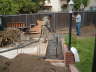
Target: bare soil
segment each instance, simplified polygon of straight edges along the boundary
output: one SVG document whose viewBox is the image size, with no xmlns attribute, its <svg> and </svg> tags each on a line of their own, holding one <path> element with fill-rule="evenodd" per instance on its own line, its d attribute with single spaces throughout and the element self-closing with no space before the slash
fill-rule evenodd
<svg viewBox="0 0 96 72">
<path fill-rule="evenodd" d="M 8 67 L 11 62 L 12 61 L 7 58 L 2 56 L 0 56 L 0 72 L 9 72 Z"/>
<path fill-rule="evenodd" d="M 81 35 L 84 36 L 95 36 L 96 28 L 94 25 L 87 25 L 89 26 L 82 27 L 81 30 Z"/>
<path fill-rule="evenodd" d="M 43 59 L 36 56 L 29 55 L 25 54 L 19 54 L 21 55 L 17 55 L 14 59 L 10 60 L 6 58 L 2 57 L 4 58 L 0 59 L 0 72 L 64 72 L 64 68 L 62 67 L 57 67 L 52 65 L 48 62 L 47 62 Z"/>
</svg>

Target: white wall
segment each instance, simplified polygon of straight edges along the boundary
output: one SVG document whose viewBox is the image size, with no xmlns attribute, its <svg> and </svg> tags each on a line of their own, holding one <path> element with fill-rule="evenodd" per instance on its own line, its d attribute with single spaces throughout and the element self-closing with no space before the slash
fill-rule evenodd
<svg viewBox="0 0 96 72">
<path fill-rule="evenodd" d="M 57 12 L 61 11 L 61 5 L 60 0 L 50 0 L 52 7 L 51 11 L 53 12 Z"/>
<path fill-rule="evenodd" d="M 89 6 L 96 6 L 96 0 L 89 0 Z"/>
<path fill-rule="evenodd" d="M 92 7 L 96 7 L 96 0 L 89 0 L 88 5 L 85 9 L 85 10 L 89 10 L 91 6 Z"/>
</svg>

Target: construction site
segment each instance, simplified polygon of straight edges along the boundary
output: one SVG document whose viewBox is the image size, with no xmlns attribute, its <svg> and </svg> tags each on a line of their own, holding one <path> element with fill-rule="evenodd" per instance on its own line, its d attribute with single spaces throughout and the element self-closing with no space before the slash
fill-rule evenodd
<svg viewBox="0 0 96 72">
<path fill-rule="evenodd" d="M 63 13 L 59 12 L 61 13 L 38 13 L 30 15 L 27 14 L 23 15 L 11 15 L 1 16 L 2 20 L 2 24 L 4 25 L 1 31 L 0 32 L 0 72 L 79 72 L 77 68 L 74 66 L 75 62 L 74 55 L 69 51 L 67 43 L 65 41 L 64 35 L 65 36 L 69 34 L 69 14 L 67 13 Z M 86 15 L 83 17 L 81 17 L 85 20 L 81 23 L 83 24 L 81 30 L 81 34 L 82 32 L 81 38 L 85 36 L 95 36 L 95 28 L 93 19 L 92 19 L 95 13 L 83 13 L 81 12 L 82 15 Z M 50 29 L 44 26 L 44 18 L 43 20 L 41 19 L 45 17 L 45 21 L 46 21 L 46 17 L 51 15 L 50 22 Z M 72 34 L 76 36 L 74 37 L 78 38 L 75 34 L 76 30 L 75 31 L 75 26 L 74 21 L 72 21 L 73 25 L 72 26 Z M 86 22 L 88 20 L 91 22 Z M 90 30 L 91 27 L 91 32 Z M 72 69 L 73 71 L 70 70 Z"/>
</svg>

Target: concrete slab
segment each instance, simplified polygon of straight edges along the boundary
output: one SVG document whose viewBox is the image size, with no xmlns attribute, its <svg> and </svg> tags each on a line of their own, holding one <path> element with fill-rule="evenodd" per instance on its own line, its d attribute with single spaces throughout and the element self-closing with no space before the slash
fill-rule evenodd
<svg viewBox="0 0 96 72">
<path fill-rule="evenodd" d="M 42 42 L 39 43 L 34 45 L 30 45 L 26 47 L 22 48 L 19 48 L 15 50 L 7 51 L 9 52 L 0 53 L 0 55 L 4 56 L 11 59 L 15 57 L 17 55 L 21 53 L 24 53 L 38 56 L 45 56 L 47 47 L 47 43 L 40 43 Z M 0 51 L 3 51 L 9 49 L 7 48 L 0 48 Z"/>
</svg>

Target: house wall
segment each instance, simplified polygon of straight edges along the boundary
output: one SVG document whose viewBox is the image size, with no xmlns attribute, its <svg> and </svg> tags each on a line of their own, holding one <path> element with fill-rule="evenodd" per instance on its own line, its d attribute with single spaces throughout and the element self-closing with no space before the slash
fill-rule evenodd
<svg viewBox="0 0 96 72">
<path fill-rule="evenodd" d="M 96 0 L 89 0 L 89 2 L 88 6 L 96 6 Z"/>
<path fill-rule="evenodd" d="M 89 0 L 88 5 L 85 9 L 86 10 L 90 10 L 90 7 L 96 7 L 96 0 Z"/>
<path fill-rule="evenodd" d="M 61 11 L 61 5 L 60 0 L 50 0 L 52 7 L 51 11 L 53 12 L 57 12 Z"/>
</svg>

